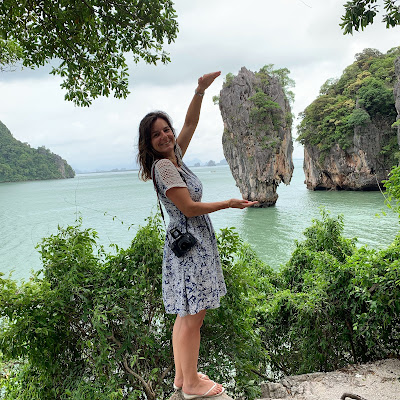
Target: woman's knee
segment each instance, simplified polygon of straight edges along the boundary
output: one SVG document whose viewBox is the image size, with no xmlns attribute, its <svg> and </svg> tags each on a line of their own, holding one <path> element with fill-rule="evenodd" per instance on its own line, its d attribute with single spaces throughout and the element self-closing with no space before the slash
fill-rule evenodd
<svg viewBox="0 0 400 400">
<path fill-rule="evenodd" d="M 206 310 L 203 310 L 198 313 L 193 315 L 188 315 L 186 316 L 181 318 L 181 323 L 182 325 L 185 329 L 194 330 L 200 329 L 203 323 L 206 312 Z"/>
</svg>

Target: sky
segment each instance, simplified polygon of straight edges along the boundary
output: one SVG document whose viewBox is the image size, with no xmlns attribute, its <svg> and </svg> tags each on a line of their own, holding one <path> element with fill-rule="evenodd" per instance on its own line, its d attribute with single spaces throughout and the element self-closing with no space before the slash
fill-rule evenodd
<svg viewBox="0 0 400 400">
<path fill-rule="evenodd" d="M 296 117 L 317 97 L 321 86 L 327 79 L 340 76 L 344 68 L 353 62 L 355 54 L 366 48 L 375 48 L 384 53 L 400 44 L 400 27 L 386 29 L 379 14 L 373 25 L 358 33 L 344 36 L 339 25 L 346 0 L 204 0 L 177 0 L 174 5 L 178 16 L 179 32 L 176 41 L 164 48 L 170 53 L 171 61 L 168 65 L 149 66 L 144 63 L 135 64 L 128 58 L 130 76 L 129 83 L 130 94 L 127 99 L 97 98 L 89 108 L 81 108 L 65 100 L 60 78 L 49 75 L 49 67 L 0 73 L 0 119 L 9 129 L 15 138 L 34 147 L 43 146 L 60 155 L 76 170 L 83 172 L 127 168 L 134 168 L 137 151 L 137 131 L 140 120 L 149 111 L 164 110 L 171 116 L 175 129 L 179 132 L 199 77 L 205 73 L 220 70 L 222 74 L 207 91 L 204 98 L 199 125 L 184 159 L 189 165 L 197 161 L 204 163 L 210 160 L 218 162 L 224 158 L 222 144 L 223 123 L 218 106 L 213 104 L 212 97 L 219 94 L 226 73 L 237 74 L 242 66 L 255 72 L 267 64 L 273 64 L 277 68 L 288 68 L 296 84 L 294 89 L 295 99 L 292 110 Z M 295 141 L 293 158 L 303 158 L 303 147 Z M 296 137 L 296 126 L 300 121 L 295 118 L 292 134 Z"/>
</svg>

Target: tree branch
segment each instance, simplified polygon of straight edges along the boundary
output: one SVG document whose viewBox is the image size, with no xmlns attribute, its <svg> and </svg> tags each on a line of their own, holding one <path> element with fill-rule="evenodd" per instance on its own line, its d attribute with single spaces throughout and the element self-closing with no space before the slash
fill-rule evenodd
<svg viewBox="0 0 400 400">
<path fill-rule="evenodd" d="M 161 375 L 158 381 L 160 386 L 162 382 L 167 374 L 172 371 L 172 370 L 174 366 L 173 362 L 172 364 L 171 362 L 170 364 L 164 371 Z"/>
<path fill-rule="evenodd" d="M 123 357 L 123 365 L 126 372 L 136 378 L 141 383 L 148 398 L 149 399 L 153 399 L 155 400 L 155 394 L 148 383 L 138 374 L 130 368 L 128 364 L 127 357 Z M 117 345 L 119 349 L 122 347 L 122 343 L 117 339 L 115 338 L 114 333 L 113 331 L 111 335 L 106 338 L 110 340 L 113 342 Z"/>
<path fill-rule="evenodd" d="M 128 358 L 124 357 L 123 362 L 124 367 L 126 371 L 140 381 L 144 388 L 144 390 L 148 399 L 153 399 L 155 400 L 155 394 L 148 383 L 138 374 L 131 369 L 128 364 L 127 359 Z"/>
<path fill-rule="evenodd" d="M 258 376 L 270 382 L 274 382 L 274 379 L 271 378 L 266 375 L 263 374 L 256 370 L 252 369 L 250 371 L 252 372 Z"/>
</svg>

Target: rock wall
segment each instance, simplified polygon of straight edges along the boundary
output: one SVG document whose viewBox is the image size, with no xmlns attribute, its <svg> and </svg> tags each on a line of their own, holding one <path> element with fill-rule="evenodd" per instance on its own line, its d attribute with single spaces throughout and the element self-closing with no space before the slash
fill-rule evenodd
<svg viewBox="0 0 400 400">
<path fill-rule="evenodd" d="M 383 150 L 393 139 L 392 119 L 381 117 L 373 117 L 369 123 L 355 128 L 351 146 L 345 150 L 336 145 L 327 153 L 322 154 L 317 146 L 305 145 L 304 150 L 304 162 L 305 182 L 309 190 L 324 190 L 328 189 L 341 190 L 378 190 L 383 186 L 382 181 L 386 179 L 394 162 L 392 156 Z M 395 60 L 395 70 L 397 81 L 394 86 L 394 95 L 398 122 L 400 118 L 400 57 Z M 400 124 L 397 128 L 397 140 L 400 149 Z"/>
<path fill-rule="evenodd" d="M 395 104 L 398 116 L 397 117 L 397 121 L 400 121 L 400 57 L 398 57 L 395 61 L 395 73 L 397 77 L 397 81 L 394 87 L 394 90 Z M 397 133 L 399 149 L 400 149 L 400 124 L 397 128 Z"/>
<path fill-rule="evenodd" d="M 378 190 L 382 183 L 387 177 L 392 165 L 392 161 L 389 157 L 382 153 L 382 148 L 387 145 L 392 135 L 391 121 L 381 118 L 372 120 L 370 123 L 355 128 L 352 142 L 352 146 L 343 151 L 337 144 L 330 149 L 329 153 L 322 154 L 317 146 L 305 145 L 304 150 L 304 162 L 305 182 L 309 190 L 324 190 L 328 189 L 339 190 Z"/>
<path fill-rule="evenodd" d="M 224 125 L 224 131 L 222 139 L 224 154 L 236 183 L 245 199 L 259 202 L 259 207 L 267 207 L 275 204 L 278 197 L 276 190 L 280 182 L 289 184 L 292 176 L 293 168 L 292 154 L 293 148 L 291 129 L 291 120 L 292 116 L 289 103 L 277 78 L 253 73 L 243 67 L 233 79 L 225 83 L 220 93 L 219 105 Z"/>
</svg>

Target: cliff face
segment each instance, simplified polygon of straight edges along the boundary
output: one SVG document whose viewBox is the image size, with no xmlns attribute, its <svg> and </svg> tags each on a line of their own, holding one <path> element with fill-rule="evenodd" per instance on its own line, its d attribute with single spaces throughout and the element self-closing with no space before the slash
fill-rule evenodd
<svg viewBox="0 0 400 400">
<path fill-rule="evenodd" d="M 237 76 L 225 83 L 220 93 L 219 105 L 224 125 L 224 131 L 222 139 L 224 154 L 236 183 L 245 199 L 259 202 L 259 207 L 267 207 L 275 204 L 278 197 L 276 190 L 280 182 L 289 184 L 292 176 L 293 168 L 292 156 L 293 148 L 291 129 L 291 110 L 278 79 L 264 74 L 256 74 L 243 67 Z"/>
<path fill-rule="evenodd" d="M 397 77 L 397 82 L 395 83 L 394 90 L 395 104 L 397 112 L 397 121 L 400 121 L 400 57 L 398 57 L 395 61 L 395 73 Z M 397 134 L 399 149 L 400 147 L 400 124 L 397 128 Z"/>
<path fill-rule="evenodd" d="M 378 190 L 388 175 L 393 165 L 397 163 L 396 156 L 400 141 L 400 131 L 391 127 L 396 119 L 400 105 L 400 47 L 395 47 L 384 54 L 375 49 L 368 48 L 355 55 L 355 61 L 344 70 L 340 78 L 327 80 L 321 87 L 319 96 L 301 113 L 302 120 L 298 126 L 299 140 L 305 147 L 304 162 L 305 182 L 308 189 L 315 190 L 323 189 L 350 190 Z"/>
<path fill-rule="evenodd" d="M 392 120 L 381 117 L 373 119 L 368 123 L 364 125 L 355 127 L 351 146 L 345 150 L 341 149 L 338 144 L 334 145 L 327 154 L 322 154 L 317 146 L 304 145 L 304 162 L 305 182 L 308 189 L 315 190 L 324 190 L 328 189 L 341 190 L 378 190 L 381 182 L 387 178 L 392 165 L 392 158 L 381 150 L 388 145 L 393 134 L 391 126 Z"/>
</svg>

